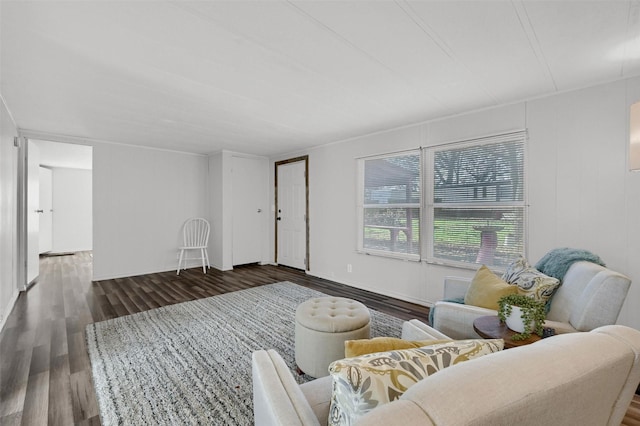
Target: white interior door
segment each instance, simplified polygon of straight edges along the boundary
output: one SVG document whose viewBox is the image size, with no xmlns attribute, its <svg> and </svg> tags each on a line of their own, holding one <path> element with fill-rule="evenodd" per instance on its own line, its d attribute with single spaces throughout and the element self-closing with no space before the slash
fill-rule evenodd
<svg viewBox="0 0 640 426">
<path fill-rule="evenodd" d="M 268 195 L 268 159 L 240 157 L 233 156 L 232 161 L 232 173 L 233 215 L 232 219 L 233 227 L 233 248 L 232 265 L 239 265 L 263 261 L 263 252 L 266 242 L 267 223 L 268 217 L 266 210 Z"/>
<path fill-rule="evenodd" d="M 29 140 L 28 145 L 27 156 L 27 278 L 26 283 L 28 284 L 37 279 L 39 272 L 39 232 L 40 212 L 41 210 L 39 196 L 40 191 L 39 184 L 39 165 L 40 159 L 38 146 Z"/>
<path fill-rule="evenodd" d="M 276 214 L 277 224 L 277 263 L 283 265 L 306 270 L 307 231 L 306 216 L 306 161 L 297 162 L 278 165 L 277 172 L 277 210 Z"/>
<path fill-rule="evenodd" d="M 52 251 L 53 235 L 53 223 L 52 184 L 52 171 L 51 169 L 39 166 L 39 210 L 43 210 L 39 214 L 39 252 L 40 254 Z"/>
</svg>

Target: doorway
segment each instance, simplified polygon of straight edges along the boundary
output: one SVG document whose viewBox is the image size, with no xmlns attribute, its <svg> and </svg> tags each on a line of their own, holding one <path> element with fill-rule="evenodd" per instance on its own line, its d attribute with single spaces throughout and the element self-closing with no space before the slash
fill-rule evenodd
<svg viewBox="0 0 640 426">
<path fill-rule="evenodd" d="M 275 163 L 275 192 L 276 196 L 275 233 L 275 260 L 277 264 L 305 270 L 309 270 L 310 266 L 309 249 L 309 201 L 308 156 L 303 156 Z"/>
<path fill-rule="evenodd" d="M 39 254 L 42 255 L 51 252 L 53 247 L 53 169 L 39 165 L 39 207 L 38 211 L 39 221 Z"/>
<path fill-rule="evenodd" d="M 40 255 L 63 255 L 92 250 L 93 225 L 92 214 L 92 154 L 93 148 L 89 146 L 32 139 L 26 139 L 22 156 L 24 166 L 18 177 L 26 184 L 19 184 L 24 203 L 19 214 L 23 219 L 24 226 L 19 237 L 23 242 L 20 251 L 24 259 L 25 270 L 21 280 L 25 288 L 38 281 L 40 262 Z"/>
</svg>

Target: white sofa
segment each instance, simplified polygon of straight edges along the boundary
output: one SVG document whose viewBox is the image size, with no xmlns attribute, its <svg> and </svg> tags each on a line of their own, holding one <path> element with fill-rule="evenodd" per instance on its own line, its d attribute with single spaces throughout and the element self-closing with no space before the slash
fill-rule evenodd
<svg viewBox="0 0 640 426">
<path fill-rule="evenodd" d="M 553 296 L 545 326 L 554 328 L 557 334 L 580 331 L 589 331 L 604 325 L 615 324 L 631 283 L 628 277 L 594 263 L 581 261 L 573 264 L 566 273 L 561 285 Z M 439 301 L 434 304 L 433 326 L 441 332 L 455 339 L 480 338 L 473 328 L 473 321 L 480 316 L 497 315 L 496 311 L 479 307 L 444 301 Z M 447 277 L 444 284 L 444 299 L 464 298 L 472 279 Z"/>
<path fill-rule="evenodd" d="M 640 380 L 640 331 L 623 326 L 616 325 L 599 328 L 591 332 L 559 335 L 525 346 L 506 350 L 455 365 L 430 376 L 410 388 L 400 399 L 374 409 L 357 423 L 364 425 L 525 425 L 620 425 Z M 297 384 L 282 358 L 272 350 L 253 353 L 253 383 L 255 424 L 259 426 L 268 425 L 327 425 L 332 386 L 332 377 L 326 377 L 301 385 Z M 445 338 L 442 334 L 415 320 L 403 325 L 403 337 L 408 339 Z"/>
</svg>

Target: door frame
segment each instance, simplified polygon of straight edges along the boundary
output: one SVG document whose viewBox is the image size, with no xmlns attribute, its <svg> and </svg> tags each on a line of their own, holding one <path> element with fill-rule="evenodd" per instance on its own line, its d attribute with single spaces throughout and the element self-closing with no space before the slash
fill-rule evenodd
<svg viewBox="0 0 640 426">
<path fill-rule="evenodd" d="M 17 200 L 17 247 L 18 251 L 17 256 L 18 265 L 16 277 L 19 291 L 25 291 L 29 289 L 39 281 L 39 272 L 33 279 L 29 281 L 29 231 L 28 227 L 29 219 L 29 202 L 28 198 L 29 190 L 28 180 L 29 168 L 29 150 L 30 138 L 21 134 L 18 139 L 18 157 L 17 180 L 17 189 L 18 193 Z"/>
<path fill-rule="evenodd" d="M 278 255 L 278 223 L 277 219 L 278 205 L 278 166 L 299 162 L 304 162 L 305 174 L 305 226 L 306 230 L 305 265 L 305 270 L 310 271 L 310 246 L 309 239 L 310 235 L 309 218 L 309 156 L 305 155 L 289 159 L 275 162 L 274 192 L 275 202 L 274 227 L 275 238 L 274 239 L 275 247 L 274 251 L 275 255 L 274 261 L 277 265 Z"/>
<path fill-rule="evenodd" d="M 27 261 L 28 257 L 27 230 L 27 170 L 28 148 L 28 139 L 23 136 L 19 136 L 14 143 L 17 144 L 18 150 L 17 185 L 17 267 L 16 275 L 18 291 L 26 291 L 30 283 L 27 283 Z"/>
<path fill-rule="evenodd" d="M 44 253 L 51 253 L 53 246 L 53 177 L 53 168 L 47 166 L 39 165 L 39 171 L 41 174 L 44 170 L 48 170 L 49 176 L 49 194 L 50 199 L 49 208 L 49 212 L 43 211 L 40 216 L 39 237 L 41 245 L 39 248 L 39 255 L 42 255 Z M 42 251 L 42 237 L 44 233 L 43 221 L 47 216 L 48 214 L 51 222 L 50 227 L 50 246 L 49 250 Z M 43 192 L 43 182 L 42 175 L 40 175 L 40 201 L 42 201 Z M 45 210 L 47 206 L 45 203 L 40 202 L 39 206 L 40 209 Z"/>
<path fill-rule="evenodd" d="M 39 276 L 30 282 L 27 282 L 28 272 L 28 191 L 27 179 L 29 154 L 28 149 L 29 141 L 41 141 L 92 147 L 92 166 L 91 170 L 93 175 L 94 145 L 83 139 L 69 136 L 59 136 L 53 134 L 22 130 L 18 132 L 18 137 L 14 138 L 14 144 L 18 149 L 17 180 L 17 260 L 18 263 L 16 274 L 18 291 L 25 291 L 38 282 Z M 93 216 L 93 201 L 92 203 L 92 218 Z"/>
</svg>

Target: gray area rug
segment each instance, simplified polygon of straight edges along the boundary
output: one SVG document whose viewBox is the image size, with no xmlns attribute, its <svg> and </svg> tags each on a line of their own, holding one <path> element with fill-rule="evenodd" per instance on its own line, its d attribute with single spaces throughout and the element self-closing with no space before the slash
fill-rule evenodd
<svg viewBox="0 0 640 426">
<path fill-rule="evenodd" d="M 281 354 L 291 370 L 295 371 L 294 344 L 295 309 L 300 302 L 325 294 L 288 282 L 282 282 L 156 309 L 88 325 L 86 335 L 94 383 L 103 425 L 162 425 L 190 424 L 253 425 L 251 352 L 261 349 L 275 349 Z M 372 310 L 371 336 L 390 336 L 399 337 L 403 320 Z M 294 375 L 300 383 L 311 379 L 307 376 Z"/>
</svg>

